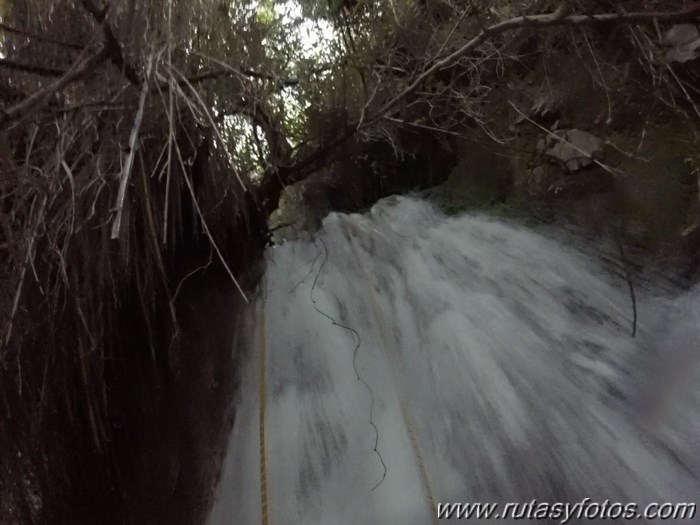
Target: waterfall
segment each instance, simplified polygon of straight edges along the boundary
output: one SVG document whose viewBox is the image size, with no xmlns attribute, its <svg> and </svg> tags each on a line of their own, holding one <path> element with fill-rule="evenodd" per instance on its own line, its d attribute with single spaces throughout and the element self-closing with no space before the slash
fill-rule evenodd
<svg viewBox="0 0 700 525">
<path fill-rule="evenodd" d="M 350 524 L 435 524 L 435 506 L 441 502 L 576 502 L 586 498 L 601 502 L 694 502 L 700 493 L 700 354 L 700 290 L 671 293 L 637 282 L 637 337 L 631 335 L 633 313 L 627 281 L 586 247 L 578 247 L 568 234 L 529 229 L 505 220 L 479 215 L 445 216 L 429 203 L 410 197 L 392 197 L 377 204 L 366 214 L 330 214 L 312 242 L 291 242 L 269 249 L 263 287 L 250 312 L 251 343 L 241 370 L 242 384 L 236 400 L 237 414 L 210 525 L 262 523 L 260 412 L 264 405 L 266 498 L 269 523 L 276 525 Z M 262 349 L 265 353 L 265 395 L 260 395 Z"/>
</svg>

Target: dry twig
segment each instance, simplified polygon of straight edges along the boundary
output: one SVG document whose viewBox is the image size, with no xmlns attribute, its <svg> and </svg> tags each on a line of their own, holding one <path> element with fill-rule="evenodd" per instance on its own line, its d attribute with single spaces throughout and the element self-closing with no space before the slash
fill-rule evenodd
<svg viewBox="0 0 700 525">
<path fill-rule="evenodd" d="M 127 185 L 132 168 L 138 144 L 139 133 L 144 114 L 145 105 L 148 93 L 151 70 L 153 65 L 154 55 L 151 54 L 147 67 L 146 78 L 143 83 L 139 100 L 139 104 L 130 135 L 129 142 L 129 151 L 122 171 L 115 209 L 116 213 L 111 231 L 111 238 L 116 239 L 119 237 Z"/>
</svg>

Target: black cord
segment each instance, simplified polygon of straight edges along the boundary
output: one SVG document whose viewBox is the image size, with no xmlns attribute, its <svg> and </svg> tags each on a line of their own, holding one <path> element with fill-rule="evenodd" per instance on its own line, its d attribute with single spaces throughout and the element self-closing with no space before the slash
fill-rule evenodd
<svg viewBox="0 0 700 525">
<path fill-rule="evenodd" d="M 360 375 L 356 365 L 357 354 L 361 345 L 361 338 L 359 332 L 353 328 L 342 324 L 325 312 L 319 309 L 313 296 L 314 291 L 320 275 L 328 260 L 328 249 L 323 239 L 318 238 L 324 249 L 324 258 L 314 279 L 310 292 L 310 298 L 314 309 L 320 314 L 329 320 L 333 326 L 339 327 L 352 333 L 356 339 L 356 345 L 354 349 L 352 364 L 357 380 L 361 382 L 369 393 L 371 399 L 369 413 L 369 424 L 374 429 L 375 435 L 375 439 L 373 451 L 377 456 L 383 468 L 383 473 L 379 480 L 371 490 L 373 491 L 382 484 L 386 477 L 387 473 L 387 467 L 378 449 L 379 441 L 379 433 L 378 428 L 373 419 L 373 414 L 375 402 L 375 398 L 372 390 L 367 382 Z M 321 253 L 319 249 L 319 254 L 314 261 L 314 265 Z M 316 239 L 313 244 L 316 246 Z"/>
</svg>

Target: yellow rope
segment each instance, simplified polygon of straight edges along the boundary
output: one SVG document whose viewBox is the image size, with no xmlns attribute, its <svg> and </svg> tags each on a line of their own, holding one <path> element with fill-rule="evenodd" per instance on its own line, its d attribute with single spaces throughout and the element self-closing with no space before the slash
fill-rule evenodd
<svg viewBox="0 0 700 525">
<path fill-rule="evenodd" d="M 266 389 L 266 350 L 265 327 L 265 302 L 263 298 L 262 303 L 260 318 L 259 348 L 260 352 L 260 366 L 259 399 L 260 405 L 259 416 L 260 468 L 261 498 L 262 520 L 262 525 L 269 525 L 267 484 L 267 473 L 265 429 Z M 263 291 L 265 285 L 263 280 Z"/>
<path fill-rule="evenodd" d="M 401 414 L 405 424 L 414 453 L 420 476 L 422 485 L 429 505 L 432 511 L 432 522 L 438 524 L 437 509 L 430 480 L 417 433 L 415 427 L 404 402 L 400 395 L 397 391 Z M 396 378 L 392 357 L 396 357 L 394 352 L 388 352 L 390 346 L 387 342 L 387 338 L 382 326 L 380 331 L 384 340 L 384 348 L 388 355 L 390 366 Z M 375 314 L 375 318 L 380 319 L 376 302 L 370 290 L 369 293 L 370 301 Z"/>
<path fill-rule="evenodd" d="M 432 522 L 438 524 L 437 507 L 434 499 L 433 492 L 429 477 L 416 431 L 411 419 L 405 408 L 404 402 L 400 399 L 400 405 L 402 416 L 406 425 L 407 430 L 416 457 L 416 461 L 420 472 L 421 480 L 427 499 L 432 511 Z"/>
</svg>

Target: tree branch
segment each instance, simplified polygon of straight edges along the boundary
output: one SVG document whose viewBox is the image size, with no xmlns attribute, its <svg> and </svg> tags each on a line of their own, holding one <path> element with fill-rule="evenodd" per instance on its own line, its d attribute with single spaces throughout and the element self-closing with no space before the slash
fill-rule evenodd
<svg viewBox="0 0 700 525">
<path fill-rule="evenodd" d="M 82 50 L 83 46 L 78 45 L 65 42 L 46 37 L 46 36 L 36 34 L 20 29 L 8 25 L 0 22 L 0 30 L 5 32 L 22 36 L 30 39 L 39 41 L 74 50 Z"/>
<path fill-rule="evenodd" d="M 134 160 L 136 151 L 138 147 L 138 141 L 140 129 L 144 114 L 145 105 L 148 94 L 148 82 L 153 62 L 153 56 L 151 56 L 147 67 L 146 78 L 142 86 L 138 108 L 130 134 L 129 141 L 129 151 L 122 171 L 115 209 L 116 213 L 112 226 L 111 233 L 111 239 L 118 239 L 120 232 L 123 211 L 127 186 Z"/>
<path fill-rule="evenodd" d="M 7 69 L 41 75 L 46 76 L 61 76 L 67 72 L 61 69 L 38 66 L 39 65 L 25 64 L 0 57 L 0 67 Z"/>
<path fill-rule="evenodd" d="M 275 82 L 278 88 L 291 87 L 296 86 L 301 82 L 297 79 L 292 78 L 288 79 L 281 79 L 271 75 L 257 72 L 249 69 L 237 70 L 235 71 L 231 69 L 219 69 L 198 74 L 188 79 L 189 82 L 194 83 L 228 76 L 241 74 L 241 75 L 264 80 Z"/>
<path fill-rule="evenodd" d="M 107 20 L 107 15 L 109 6 L 99 10 L 92 0 L 81 0 L 82 5 L 95 20 L 102 27 L 106 50 L 110 60 L 135 87 L 141 87 L 142 82 L 137 71 L 132 65 L 128 64 L 124 58 L 121 45 L 119 43 Z"/>
<path fill-rule="evenodd" d="M 251 100 L 247 97 L 243 97 L 243 102 L 239 108 L 240 112 L 248 116 L 254 124 L 261 128 L 265 136 L 270 155 L 269 164 L 275 168 L 281 165 L 288 159 L 291 147 L 280 126 L 265 102 L 260 100 Z"/>
<path fill-rule="evenodd" d="M 44 88 L 37 91 L 28 96 L 13 106 L 5 110 L 1 114 L 0 124 L 4 124 L 9 121 L 19 118 L 26 118 L 42 106 L 45 100 L 52 94 L 62 89 L 67 85 L 79 79 L 87 72 L 91 70 L 106 58 L 105 48 L 103 48 L 88 57 L 81 56 L 65 74 Z"/>
<path fill-rule="evenodd" d="M 416 77 L 410 85 L 383 105 L 376 113 L 376 118 L 380 118 L 399 101 L 414 91 L 425 80 L 439 70 L 455 62 L 488 39 L 502 33 L 521 28 L 543 28 L 559 26 L 578 26 L 612 24 L 634 25 L 658 22 L 674 23 L 694 21 L 700 17 L 700 5 L 696 4 L 686 10 L 674 12 L 655 12 L 615 13 L 591 15 L 575 15 L 563 16 L 559 8 L 553 13 L 529 16 L 519 16 L 484 28 L 473 38 L 463 46 L 451 54 L 435 62 L 432 66 Z"/>
<path fill-rule="evenodd" d="M 286 184 L 302 179 L 305 173 L 309 173 L 315 165 L 352 137 L 362 128 L 383 118 L 397 103 L 416 90 L 425 80 L 438 71 L 454 63 L 489 39 L 497 35 L 518 29 L 527 28 L 541 29 L 559 26 L 585 26 L 611 24 L 620 25 L 635 25 L 659 22 L 672 23 L 692 22 L 700 19 L 700 3 L 696 3 L 684 11 L 668 12 L 649 12 L 565 15 L 565 10 L 561 8 L 552 13 L 529 16 L 525 15 L 506 20 L 483 28 L 479 33 L 463 46 L 449 55 L 436 61 L 418 76 L 402 91 L 385 103 L 370 117 L 346 127 L 336 140 L 320 147 L 291 166 L 280 169 L 280 179 Z"/>
</svg>

